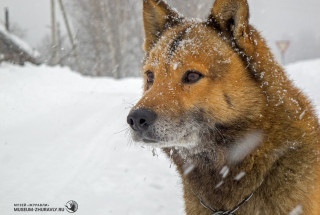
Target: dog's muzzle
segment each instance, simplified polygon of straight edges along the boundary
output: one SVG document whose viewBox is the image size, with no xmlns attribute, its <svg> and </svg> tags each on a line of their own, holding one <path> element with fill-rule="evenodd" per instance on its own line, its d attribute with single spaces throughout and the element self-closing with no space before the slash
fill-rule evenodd
<svg viewBox="0 0 320 215">
<path fill-rule="evenodd" d="M 151 125 L 154 123 L 157 117 L 157 115 L 154 111 L 147 109 L 134 109 L 136 110 L 132 110 L 127 117 L 127 122 L 135 133 L 136 133 L 142 138 L 144 142 L 150 142 L 148 143 L 155 142 L 147 138 L 143 136 L 148 136 L 146 133 Z"/>
</svg>

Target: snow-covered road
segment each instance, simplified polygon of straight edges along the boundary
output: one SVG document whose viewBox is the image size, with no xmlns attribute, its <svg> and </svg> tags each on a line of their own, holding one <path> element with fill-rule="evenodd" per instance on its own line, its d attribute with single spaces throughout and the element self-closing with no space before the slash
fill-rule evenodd
<svg viewBox="0 0 320 215">
<path fill-rule="evenodd" d="M 0 214 L 26 214 L 14 212 L 14 204 L 23 203 L 45 203 L 53 207 L 64 207 L 67 201 L 74 200 L 79 204 L 79 209 L 76 214 L 87 214 L 102 215 L 106 214 L 127 215 L 171 215 L 183 214 L 183 205 L 181 183 L 174 167 L 166 157 L 158 150 L 154 156 L 151 149 L 142 148 L 130 142 L 126 121 L 126 116 L 130 108 L 138 99 L 141 93 L 142 80 L 138 79 L 129 79 L 118 81 L 106 78 L 95 78 L 83 77 L 65 68 L 27 65 L 22 67 L 5 64 L 0 64 Z M 287 67 L 289 75 L 296 81 L 298 86 L 304 89 L 317 107 L 317 112 L 320 113 L 320 60 L 314 60 L 294 64 Z M 28 212 L 28 214 L 61 214 L 65 213 L 50 213 Z"/>
</svg>

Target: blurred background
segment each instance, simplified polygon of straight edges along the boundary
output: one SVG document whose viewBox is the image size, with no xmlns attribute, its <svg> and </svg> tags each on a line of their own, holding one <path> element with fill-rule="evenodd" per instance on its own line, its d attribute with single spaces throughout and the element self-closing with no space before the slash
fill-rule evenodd
<svg viewBox="0 0 320 215">
<path fill-rule="evenodd" d="M 97 76 L 107 76 L 117 78 L 139 76 L 140 65 L 144 54 L 142 49 L 143 39 L 143 29 L 141 13 L 142 1 L 130 0 L 70 0 L 66 1 L 40 0 L 0 0 L 0 25 L 6 26 L 6 9 L 9 18 L 7 31 L 21 39 L 38 52 L 38 61 L 47 64 L 68 66 L 84 75 Z M 251 23 L 258 28 L 266 39 L 277 59 L 284 64 L 302 60 L 320 57 L 320 15 L 318 11 L 320 7 L 320 1 L 314 0 L 249 0 L 251 16 Z M 170 4 L 187 17 L 206 18 L 212 5 L 212 0 L 191 1 L 179 0 L 167 0 Z"/>
</svg>

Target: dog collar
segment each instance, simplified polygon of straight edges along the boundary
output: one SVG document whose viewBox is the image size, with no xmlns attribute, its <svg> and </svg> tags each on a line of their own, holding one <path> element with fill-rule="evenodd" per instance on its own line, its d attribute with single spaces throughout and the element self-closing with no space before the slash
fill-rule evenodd
<svg viewBox="0 0 320 215">
<path fill-rule="evenodd" d="M 204 203 L 198 195 L 195 196 L 199 199 L 201 205 L 205 208 L 209 210 L 214 213 L 211 215 L 235 215 L 234 213 L 245 203 L 250 200 L 251 197 L 253 196 L 254 192 L 253 192 L 248 196 L 236 206 L 231 210 L 227 211 L 219 211 L 212 208 Z"/>
</svg>

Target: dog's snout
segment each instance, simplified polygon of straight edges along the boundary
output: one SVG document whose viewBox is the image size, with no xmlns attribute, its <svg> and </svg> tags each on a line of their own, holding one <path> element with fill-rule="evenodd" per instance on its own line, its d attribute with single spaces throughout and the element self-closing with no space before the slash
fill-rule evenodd
<svg viewBox="0 0 320 215">
<path fill-rule="evenodd" d="M 127 118 L 127 122 L 131 127 L 133 130 L 140 131 L 146 130 L 149 126 L 153 124 L 156 119 L 157 115 L 155 112 L 148 109 L 137 109 L 130 112 Z"/>
</svg>

